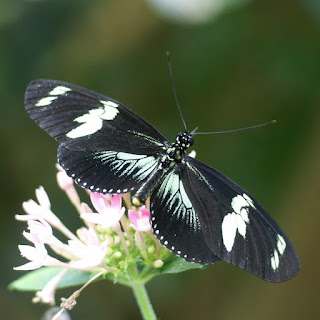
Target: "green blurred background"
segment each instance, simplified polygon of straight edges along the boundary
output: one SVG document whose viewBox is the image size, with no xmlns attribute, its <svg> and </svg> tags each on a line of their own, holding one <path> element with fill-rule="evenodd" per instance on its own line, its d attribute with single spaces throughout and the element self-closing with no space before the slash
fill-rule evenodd
<svg viewBox="0 0 320 320">
<path fill-rule="evenodd" d="M 320 319 L 319 297 L 320 291 L 319 259 L 320 136 L 320 5 L 318 0 L 246 1 L 217 1 L 226 7 L 200 22 L 189 18 L 173 20 L 160 14 L 144 0 L 93 1 L 79 0 L 33 1 L 0 1 L 0 60 L 1 210 L 1 284 L 0 301 L 1 319 L 40 319 L 47 307 L 31 304 L 32 293 L 8 292 L 7 284 L 22 274 L 11 269 L 25 261 L 18 255 L 17 244 L 26 242 L 21 235 L 24 225 L 14 220 L 14 214 L 22 212 L 21 202 L 34 197 L 34 189 L 42 184 L 50 195 L 54 212 L 60 216 L 70 228 L 74 228 L 76 216 L 64 195 L 58 188 L 55 181 L 56 143 L 33 123 L 25 113 L 23 104 L 25 87 L 33 79 L 40 77 L 68 81 L 108 95 L 122 102 L 156 126 L 171 141 L 182 127 L 173 97 L 165 54 L 168 49 L 171 53 L 178 95 L 189 130 L 197 126 L 202 131 L 225 130 L 256 124 L 276 118 L 278 124 L 257 130 L 214 136 L 197 136 L 195 143 L 197 157 L 221 171 L 251 192 L 275 218 L 291 239 L 300 257 L 302 269 L 296 278 L 281 284 L 267 283 L 239 269 L 222 262 L 203 271 L 192 271 L 176 275 L 158 277 L 146 285 L 159 319 Z M 72 319 L 141 319 L 130 289 L 107 282 L 99 282 L 89 287 L 78 300 L 78 304 L 71 313 Z M 66 297 L 73 290 L 66 290 L 60 293 Z"/>
</svg>

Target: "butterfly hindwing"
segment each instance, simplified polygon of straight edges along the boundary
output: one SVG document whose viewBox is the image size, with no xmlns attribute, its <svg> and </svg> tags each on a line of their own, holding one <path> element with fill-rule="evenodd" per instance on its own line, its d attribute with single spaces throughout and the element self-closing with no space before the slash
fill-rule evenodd
<svg viewBox="0 0 320 320">
<path fill-rule="evenodd" d="M 219 260 L 208 247 L 206 243 L 199 219 L 185 190 L 182 180 L 179 166 L 177 166 L 165 176 L 152 194 L 150 202 L 152 219 L 151 220 L 154 233 L 161 243 L 174 253 L 188 261 L 205 264 L 218 262 Z"/>
<path fill-rule="evenodd" d="M 252 197 L 248 192 L 209 166 L 193 158 L 186 157 L 181 176 L 187 193 L 191 201 L 202 228 L 206 242 L 211 251 L 221 259 L 246 270 L 268 281 L 278 282 L 287 280 L 297 274 L 300 265 L 295 251 L 290 241 L 273 219 Z"/>
<path fill-rule="evenodd" d="M 74 151 L 60 145 L 58 151 L 59 164 L 64 168 L 68 175 L 72 177 L 77 184 L 92 191 L 102 193 L 124 193 L 136 190 L 148 179 L 149 175 L 156 171 L 158 166 L 158 161 L 154 156 L 140 155 L 122 152 L 110 151 Z"/>
</svg>

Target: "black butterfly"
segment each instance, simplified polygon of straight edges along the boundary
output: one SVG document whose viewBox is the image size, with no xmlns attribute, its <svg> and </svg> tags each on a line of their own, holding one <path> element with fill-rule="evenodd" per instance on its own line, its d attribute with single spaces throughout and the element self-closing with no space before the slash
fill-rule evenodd
<svg viewBox="0 0 320 320">
<path fill-rule="evenodd" d="M 25 98 L 26 109 L 31 118 L 43 129 L 59 142 L 58 159 L 60 164 L 79 186 L 101 194 L 135 192 L 133 202 L 137 205 L 144 202 L 147 197 L 151 196 L 151 220 L 153 231 L 162 244 L 175 254 L 188 261 L 204 264 L 217 262 L 221 259 L 246 270 L 268 281 L 277 282 L 288 280 L 299 272 L 300 265 L 297 255 L 290 241 L 271 217 L 252 197 L 248 192 L 206 164 L 186 155 L 186 149 L 192 145 L 195 132 L 182 132 L 178 134 L 174 143 L 169 143 L 166 138 L 153 127 L 128 108 L 114 100 L 84 88 L 63 82 L 50 80 L 34 80 L 27 88 Z"/>
</svg>

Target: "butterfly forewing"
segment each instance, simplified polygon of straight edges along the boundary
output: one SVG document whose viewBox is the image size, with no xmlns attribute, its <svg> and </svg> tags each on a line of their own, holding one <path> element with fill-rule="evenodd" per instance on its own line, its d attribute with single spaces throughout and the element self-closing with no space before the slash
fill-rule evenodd
<svg viewBox="0 0 320 320">
<path fill-rule="evenodd" d="M 248 192 L 212 168 L 197 160 L 189 157 L 185 157 L 186 170 L 182 170 L 182 179 L 186 192 L 190 198 L 203 230 L 206 242 L 211 251 L 221 259 L 244 269 L 266 280 L 276 282 L 285 281 L 296 275 L 300 266 L 296 253 L 290 241 L 273 219 L 252 197 Z"/>
<path fill-rule="evenodd" d="M 139 188 L 156 168 L 158 162 L 155 156 L 161 154 L 169 143 L 158 131 L 140 117 L 126 107 L 114 100 L 84 88 L 58 81 L 48 80 L 35 80 L 27 87 L 25 99 L 26 109 L 32 119 L 43 129 L 60 143 L 58 154 L 59 163 L 66 171 L 81 186 L 97 192 L 108 193 L 127 192 Z"/>
<path fill-rule="evenodd" d="M 29 84 L 26 91 L 25 100 L 26 109 L 31 118 L 43 129 L 53 137 L 60 143 L 72 150 L 90 150 L 94 151 L 107 149 L 109 150 L 120 151 L 138 154 L 152 154 L 168 144 L 167 140 L 152 126 L 132 111 L 118 102 L 112 99 L 84 88 L 63 82 L 50 80 L 35 80 Z"/>
</svg>

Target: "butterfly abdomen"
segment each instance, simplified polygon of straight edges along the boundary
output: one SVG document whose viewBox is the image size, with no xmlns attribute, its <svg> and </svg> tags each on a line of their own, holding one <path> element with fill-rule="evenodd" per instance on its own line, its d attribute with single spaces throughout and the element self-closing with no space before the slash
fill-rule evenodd
<svg viewBox="0 0 320 320">
<path fill-rule="evenodd" d="M 169 168 L 161 166 L 162 167 L 159 166 L 157 170 L 156 170 L 150 175 L 148 179 L 138 190 L 132 198 L 132 203 L 137 206 L 142 205 L 140 204 L 144 203 L 148 196 L 152 193 L 155 188 L 160 182 L 165 174 L 168 172 Z"/>
</svg>

